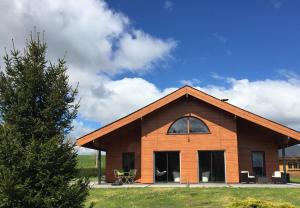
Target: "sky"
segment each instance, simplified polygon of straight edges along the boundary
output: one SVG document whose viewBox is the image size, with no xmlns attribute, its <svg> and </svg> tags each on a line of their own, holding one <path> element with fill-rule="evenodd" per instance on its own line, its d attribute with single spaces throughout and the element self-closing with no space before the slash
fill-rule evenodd
<svg viewBox="0 0 300 208">
<path fill-rule="evenodd" d="M 132 112 L 187 84 L 220 98 L 228 98 L 230 103 L 300 131 L 300 0 L 204 0 L 200 1 L 150 0 L 111 0 L 107 1 L 99 0 L 0 0 L 0 55 L 4 56 L 5 48 L 12 48 L 11 40 L 13 37 L 16 48 L 22 50 L 25 40 L 34 28 L 38 31 L 45 31 L 45 39 L 48 45 L 48 59 L 52 61 L 65 56 L 69 69 L 70 83 L 75 86 L 79 82 L 79 91 L 80 107 L 78 117 L 74 122 L 74 129 L 70 136 L 74 139 Z M 79 153 L 89 153 L 87 149 L 79 148 Z M 0 60 L 0 70 L 4 70 L 3 60 Z"/>
</svg>

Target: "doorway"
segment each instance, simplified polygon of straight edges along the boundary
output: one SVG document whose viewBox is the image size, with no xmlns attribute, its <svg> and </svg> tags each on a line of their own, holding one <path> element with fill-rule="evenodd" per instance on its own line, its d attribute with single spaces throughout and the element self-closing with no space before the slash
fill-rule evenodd
<svg viewBox="0 0 300 208">
<path fill-rule="evenodd" d="M 180 153 L 177 151 L 170 151 L 166 152 L 154 152 L 154 169 L 155 183 L 160 183 L 158 182 L 164 183 L 168 183 L 172 182 L 175 183 L 179 183 L 180 181 Z"/>
<path fill-rule="evenodd" d="M 265 159 L 265 153 L 262 151 L 253 151 L 252 154 L 252 168 L 254 175 L 260 177 L 264 177 L 266 176 Z"/>
<path fill-rule="evenodd" d="M 198 152 L 199 164 L 199 182 L 225 182 L 225 168 L 224 151 L 200 151 Z"/>
</svg>

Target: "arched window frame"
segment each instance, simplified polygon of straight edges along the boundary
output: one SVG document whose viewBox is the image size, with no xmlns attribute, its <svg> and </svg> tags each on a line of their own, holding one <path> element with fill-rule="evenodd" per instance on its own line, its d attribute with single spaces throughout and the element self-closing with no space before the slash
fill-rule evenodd
<svg viewBox="0 0 300 208">
<path fill-rule="evenodd" d="M 205 122 L 202 122 L 204 121 L 198 118 L 199 117 L 194 116 L 190 115 L 192 116 L 183 116 L 179 118 L 172 122 L 167 131 L 167 134 L 172 135 L 179 135 L 196 134 L 209 134 L 211 133 L 209 128 L 208 127 Z M 170 128 L 174 125 L 174 123 L 181 119 L 184 119 L 182 118 L 187 118 L 187 133 L 174 133 L 170 132 Z M 198 120 L 204 125 L 205 125 L 208 131 L 206 132 L 190 132 L 190 123 L 189 125 L 190 118 L 194 118 Z"/>
</svg>

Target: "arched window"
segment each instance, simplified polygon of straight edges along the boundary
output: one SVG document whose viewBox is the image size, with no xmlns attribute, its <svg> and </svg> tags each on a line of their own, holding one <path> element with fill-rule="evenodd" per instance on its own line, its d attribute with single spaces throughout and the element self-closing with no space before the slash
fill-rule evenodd
<svg viewBox="0 0 300 208">
<path fill-rule="evenodd" d="M 186 116 L 178 119 L 172 124 L 168 130 L 168 134 L 184 134 L 203 133 L 209 133 L 209 130 L 205 123 L 203 122 L 199 119 L 195 117 L 190 116 Z"/>
</svg>

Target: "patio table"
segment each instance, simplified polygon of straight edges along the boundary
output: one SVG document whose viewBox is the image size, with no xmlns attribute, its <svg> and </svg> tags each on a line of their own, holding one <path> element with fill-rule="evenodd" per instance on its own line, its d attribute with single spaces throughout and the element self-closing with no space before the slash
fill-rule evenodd
<svg viewBox="0 0 300 208">
<path fill-rule="evenodd" d="M 130 184 L 130 182 L 128 178 L 129 172 L 121 172 L 123 173 L 122 180 L 124 179 L 124 184 Z"/>
</svg>

